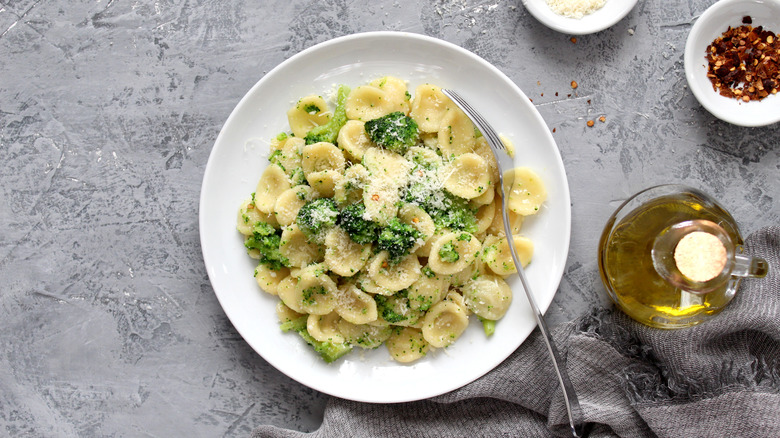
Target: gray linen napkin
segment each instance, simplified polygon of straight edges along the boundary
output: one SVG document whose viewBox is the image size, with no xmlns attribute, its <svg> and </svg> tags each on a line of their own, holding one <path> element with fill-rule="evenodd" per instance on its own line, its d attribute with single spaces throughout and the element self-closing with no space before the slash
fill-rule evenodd
<svg viewBox="0 0 780 438">
<path fill-rule="evenodd" d="M 637 323 L 616 310 L 597 309 L 576 321 L 556 327 L 553 331 L 557 342 L 567 353 L 567 368 L 578 395 L 587 421 L 595 424 L 590 437 L 780 437 L 780 225 L 757 231 L 746 240 L 746 253 L 763 257 L 770 263 L 770 272 L 766 278 L 745 280 L 731 304 L 715 318 L 692 328 L 676 330 L 658 330 Z M 453 392 L 424 401 L 398 404 L 367 404 L 332 398 L 327 404 L 322 426 L 315 433 L 307 434 L 264 425 L 254 429 L 252 437 L 401 437 L 508 436 L 529 437 L 566 436 L 565 407 L 542 340 L 537 329 L 507 360 L 482 378 Z"/>
</svg>

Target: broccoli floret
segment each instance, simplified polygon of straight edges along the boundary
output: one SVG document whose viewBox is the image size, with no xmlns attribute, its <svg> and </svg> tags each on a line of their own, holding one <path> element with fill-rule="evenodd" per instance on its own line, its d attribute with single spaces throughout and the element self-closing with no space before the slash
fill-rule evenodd
<svg viewBox="0 0 780 438">
<path fill-rule="evenodd" d="M 406 188 L 403 200 L 408 203 L 418 205 L 430 215 L 438 229 L 448 229 L 473 233 L 477 230 L 476 209 L 471 207 L 466 200 L 451 194 L 445 190 L 428 184 L 414 182 Z M 436 203 L 432 200 L 441 200 Z"/>
<path fill-rule="evenodd" d="M 418 164 L 414 166 L 410 172 L 410 181 L 402 196 L 403 201 L 419 206 L 430 215 L 438 229 L 446 228 L 455 231 L 465 231 L 473 234 L 477 229 L 476 213 L 478 209 L 470 206 L 467 200 L 451 194 L 442 187 L 435 170 Z"/>
<path fill-rule="evenodd" d="M 375 295 L 374 299 L 377 305 L 378 312 L 385 321 L 394 324 L 408 320 L 413 323 L 420 317 L 420 313 L 411 309 L 408 299 L 408 291 L 402 290 L 391 296 Z"/>
<path fill-rule="evenodd" d="M 353 241 L 360 244 L 366 244 L 375 241 L 377 238 L 379 227 L 375 222 L 364 219 L 365 207 L 364 203 L 357 203 L 348 206 L 341 211 L 338 219 L 338 223 L 348 234 Z"/>
<path fill-rule="evenodd" d="M 312 103 L 310 103 L 303 108 L 306 113 L 313 114 L 319 113 L 321 110 L 318 106 Z"/>
<path fill-rule="evenodd" d="M 312 144 L 322 142 L 336 143 L 339 130 L 347 123 L 346 110 L 346 100 L 351 88 L 341 84 L 338 90 L 337 95 L 337 105 L 329 122 L 323 125 L 318 126 L 311 129 L 304 138 L 306 144 Z"/>
<path fill-rule="evenodd" d="M 441 247 L 438 253 L 441 259 L 449 263 L 453 263 L 459 260 L 460 256 L 452 242 L 453 241 L 448 241 Z"/>
<path fill-rule="evenodd" d="M 397 153 L 404 154 L 410 147 L 415 145 L 419 139 L 419 131 L 417 123 L 411 118 L 399 111 L 391 113 L 376 119 L 365 122 L 365 131 L 369 138 L 378 145 Z"/>
<path fill-rule="evenodd" d="M 259 262 L 268 265 L 271 270 L 278 270 L 289 265 L 288 259 L 282 255 L 279 250 L 281 239 L 281 230 L 277 230 L 269 224 L 263 222 L 259 222 L 253 226 L 253 234 L 245 239 L 245 247 L 249 250 L 257 250 L 260 255 Z"/>
<path fill-rule="evenodd" d="M 445 192 L 445 201 L 446 209 L 441 209 L 431 208 L 425 210 L 429 213 L 438 229 L 447 228 L 452 230 L 465 231 L 473 234 L 477 229 L 476 210 L 470 206 L 467 201 Z"/>
<path fill-rule="evenodd" d="M 307 316 L 303 316 L 298 319 L 281 324 L 280 328 L 285 332 L 292 331 L 296 331 L 308 344 L 312 346 L 317 353 L 321 356 L 326 363 L 330 363 L 350 352 L 353 348 L 348 344 L 344 343 L 324 342 L 318 341 L 309 334 L 306 328 Z"/>
<path fill-rule="evenodd" d="M 290 178 L 292 186 L 303 185 L 308 185 L 305 175 L 302 168 L 298 167 L 291 172 Z"/>
<path fill-rule="evenodd" d="M 385 250 L 390 253 L 390 263 L 397 263 L 408 254 L 417 240 L 423 237 L 422 233 L 412 226 L 402 222 L 397 218 L 391 219 L 386 227 L 382 229 L 378 236 L 377 243 L 379 250 Z"/>
<path fill-rule="evenodd" d="M 270 154 L 268 158 L 269 162 L 278 165 L 282 170 L 286 171 L 285 167 L 284 166 L 281 162 L 281 161 L 284 157 L 282 150 L 277 150 Z"/>
<path fill-rule="evenodd" d="M 332 198 L 321 198 L 307 203 L 298 211 L 296 222 L 301 230 L 306 234 L 307 238 L 312 239 L 319 235 L 322 231 L 335 225 L 339 213 L 335 203 Z"/>
</svg>

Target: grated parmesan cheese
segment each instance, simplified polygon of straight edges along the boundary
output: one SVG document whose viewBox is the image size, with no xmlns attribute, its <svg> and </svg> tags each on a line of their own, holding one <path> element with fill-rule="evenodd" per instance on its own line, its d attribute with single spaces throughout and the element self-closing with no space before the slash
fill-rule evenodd
<svg viewBox="0 0 780 438">
<path fill-rule="evenodd" d="M 607 0 L 546 0 L 547 5 L 556 13 L 565 17 L 579 19 L 596 11 L 603 7 Z"/>
</svg>

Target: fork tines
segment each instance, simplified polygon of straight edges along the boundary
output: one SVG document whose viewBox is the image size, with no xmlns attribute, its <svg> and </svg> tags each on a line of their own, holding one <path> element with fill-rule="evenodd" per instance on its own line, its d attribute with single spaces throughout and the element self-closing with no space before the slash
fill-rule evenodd
<svg viewBox="0 0 780 438">
<path fill-rule="evenodd" d="M 481 115 L 481 114 L 472 107 L 455 91 L 447 89 L 442 89 L 442 92 L 449 97 L 473 116 L 476 123 L 481 132 L 492 141 L 488 142 L 490 146 L 503 150 L 506 148 L 500 139 L 497 134 Z"/>
</svg>

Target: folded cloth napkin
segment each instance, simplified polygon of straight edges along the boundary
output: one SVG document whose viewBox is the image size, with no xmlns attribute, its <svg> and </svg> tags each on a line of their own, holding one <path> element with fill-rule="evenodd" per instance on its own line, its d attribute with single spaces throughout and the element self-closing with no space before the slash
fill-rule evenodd
<svg viewBox="0 0 780 438">
<path fill-rule="evenodd" d="M 676 330 L 659 330 L 639 324 L 617 310 L 597 309 L 576 321 L 555 327 L 553 331 L 557 343 L 567 354 L 567 367 L 587 421 L 594 424 L 590 437 L 780 437 L 780 226 L 774 226 L 756 232 L 746 240 L 745 253 L 764 257 L 771 267 L 766 278 L 744 280 L 734 300 L 714 319 L 693 327 Z M 333 398 L 327 403 L 322 426 L 316 431 L 308 434 L 267 426 L 256 427 L 252 437 L 396 437 L 507 436 L 530 437 L 567 436 L 565 406 L 542 339 L 537 329 L 506 361 L 480 379 L 453 392 L 424 401 L 396 404 L 367 404 Z"/>
</svg>

